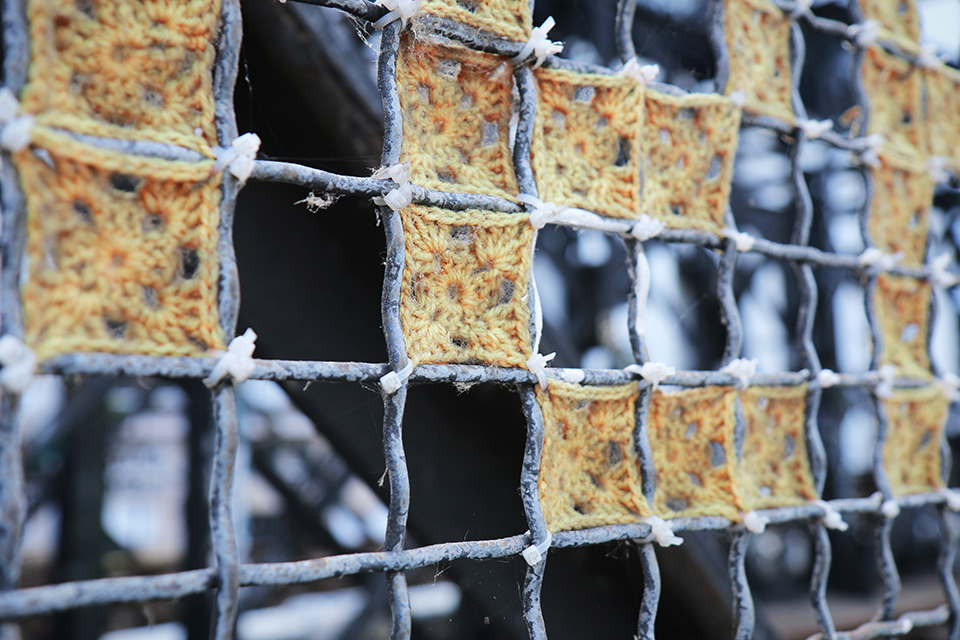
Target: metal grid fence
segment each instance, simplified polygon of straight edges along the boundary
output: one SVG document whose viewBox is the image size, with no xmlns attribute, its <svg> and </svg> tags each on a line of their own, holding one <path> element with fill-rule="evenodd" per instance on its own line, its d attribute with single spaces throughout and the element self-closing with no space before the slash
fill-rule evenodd
<svg viewBox="0 0 960 640">
<path fill-rule="evenodd" d="M 388 581 L 394 638 L 410 637 L 412 621 L 404 571 L 452 560 L 485 560 L 513 555 L 550 538 L 540 506 L 537 483 L 544 433 L 543 417 L 534 392 L 537 377 L 528 370 L 464 365 L 419 365 L 395 394 L 384 393 L 383 443 L 390 488 L 389 516 L 383 552 L 338 555 L 297 562 L 240 564 L 230 504 L 239 434 L 233 382 L 220 383 L 213 392 L 217 435 L 210 500 L 215 567 L 152 577 L 119 577 L 18 589 L 18 558 L 25 506 L 16 395 L 3 392 L 0 419 L 0 615 L 4 638 L 16 637 L 16 619 L 93 605 L 167 599 L 216 590 L 216 639 L 232 637 L 241 586 L 306 584 L 334 576 L 382 571 Z M 907 634 L 914 627 L 947 624 L 951 638 L 960 638 L 960 597 L 953 573 L 960 534 L 948 507 L 955 497 L 944 491 L 894 498 L 882 467 L 883 411 L 877 411 L 880 424 L 874 473 L 881 492 L 873 497 L 759 511 L 772 523 L 808 521 L 816 550 L 810 597 L 823 637 L 853 639 Z M 492 381 L 516 387 L 529 423 L 520 485 L 529 531 L 506 538 L 484 541 L 443 543 L 412 549 L 403 548 L 410 493 L 402 439 L 404 405 L 409 384 L 465 384 Z M 845 269 L 868 278 L 868 293 L 883 269 L 865 266 L 856 256 L 827 253 L 807 245 L 814 210 L 798 160 L 808 137 L 795 123 L 744 114 L 743 125 L 767 128 L 793 138 L 789 153 L 798 215 L 791 244 L 780 244 L 757 238 L 748 250 L 733 239 L 695 230 L 663 230 L 656 241 L 691 244 L 720 251 L 717 292 L 728 329 L 724 365 L 741 355 L 742 329 L 733 289 L 733 275 L 740 252 L 747 251 L 790 263 L 797 272 L 802 299 L 798 336 L 804 371 L 754 375 L 751 385 L 809 385 L 806 436 L 816 488 L 822 491 L 827 465 L 816 418 L 821 395 L 819 360 L 812 338 L 817 289 L 813 268 Z M 873 515 L 884 596 L 877 618 L 850 632 L 836 632 L 825 597 L 832 550 L 823 519 L 832 512 Z M 372 383 L 408 364 L 398 309 L 404 258 L 404 234 L 398 212 L 380 207 L 387 249 L 382 308 L 389 363 L 320 362 L 257 360 L 253 379 Z M 929 611 L 916 611 L 894 618 L 900 584 L 890 544 L 891 502 L 903 508 L 934 505 L 939 509 L 942 537 L 938 567 L 948 604 Z M 216 362 L 202 358 L 77 354 L 55 357 L 40 364 L 42 373 L 65 375 L 114 375 L 205 378 Z M 1 176 L 3 213 L 1 302 L 3 334 L 23 335 L 18 288 L 22 252 L 24 207 L 13 166 L 5 160 Z M 638 637 L 652 639 L 661 584 L 650 524 L 638 523 L 555 533 L 551 548 L 593 545 L 616 540 L 638 540 L 645 579 L 638 626 Z M 224 0 L 215 76 L 216 116 L 220 145 L 227 146 L 238 136 L 232 108 L 241 32 L 238 0 Z M 736 638 L 751 638 L 755 611 L 743 561 L 752 534 L 744 526 L 720 517 L 672 519 L 673 531 L 727 530 L 732 533 L 729 563 L 735 606 Z M 253 179 L 284 182 L 335 195 L 382 196 L 396 186 L 391 180 L 342 176 L 294 164 L 257 160 Z M 395 74 L 402 23 L 398 19 L 382 28 L 378 75 L 386 127 L 381 166 L 398 164 L 403 123 Z M 632 346 L 637 363 L 645 362 L 644 335 L 637 329 L 649 281 L 643 244 L 629 236 L 633 222 L 587 215 L 574 224 L 624 236 L 635 286 L 629 301 Z M 220 318 L 225 335 L 235 335 L 238 306 L 238 276 L 230 237 L 238 180 L 225 173 L 220 223 Z M 520 106 L 514 153 L 515 171 L 523 194 L 538 195 L 529 156 L 536 105 L 535 81 L 528 63 L 514 68 Z M 799 119 L 806 116 L 797 87 L 805 50 L 800 22 L 858 47 L 847 25 L 813 16 L 808 3 L 776 2 L 792 19 L 793 103 Z M 29 52 L 23 2 L 7 1 L 4 8 L 5 85 L 18 94 L 25 81 Z M 514 57 L 524 44 L 493 37 L 441 18 L 420 16 L 419 27 L 483 52 Z M 457 210 L 474 208 L 519 214 L 525 210 L 509 200 L 491 196 L 449 193 L 413 186 L 413 202 Z M 531 639 L 547 638 L 539 599 L 547 556 L 527 570 L 522 590 L 523 612 Z M 85 137 L 86 143 L 148 156 L 199 162 L 195 153 L 168 146 Z M 650 393 L 640 394 L 637 440 L 648 498 L 655 478 L 645 429 Z M 631 34 L 636 0 L 619 0 L 616 41 L 623 61 L 635 57 Z M 720 371 L 682 371 L 662 381 L 676 386 L 735 385 L 738 378 Z M 310 3 L 340 9 L 370 23 L 379 20 L 388 10 L 365 0 L 306 0 Z M 584 384 L 621 384 L 636 380 L 634 373 L 617 370 L 584 370 Z M 876 369 L 864 374 L 840 376 L 838 385 L 874 391 L 886 376 Z M 718 64 L 718 90 L 729 68 L 717 10 L 712 37 Z M 828 132 L 821 136 L 828 144 L 857 153 L 869 150 L 868 141 Z M 887 272 L 935 281 L 935 269 L 885 265 Z M 548 57 L 545 66 L 609 74 L 610 70 Z M 896 378 L 895 388 L 915 388 L 932 384 L 928 379 Z M 870 325 L 875 346 L 882 340 L 875 318 Z M 547 370 L 548 379 L 561 378 L 563 370 Z M 869 196 L 860 217 L 869 215 Z M 891 47 L 891 54 L 911 57 Z"/>
</svg>

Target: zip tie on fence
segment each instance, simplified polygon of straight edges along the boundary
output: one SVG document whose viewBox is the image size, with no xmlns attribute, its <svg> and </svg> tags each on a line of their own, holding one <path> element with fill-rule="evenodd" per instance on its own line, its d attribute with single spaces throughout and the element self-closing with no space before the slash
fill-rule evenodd
<svg viewBox="0 0 960 640">
<path fill-rule="evenodd" d="M 877 397 L 882 398 L 889 398 L 893 393 L 897 370 L 896 365 L 888 364 L 879 368 L 878 372 L 880 379 L 874 390 Z"/>
<path fill-rule="evenodd" d="M 392 371 L 380 378 L 380 383 L 382 391 L 389 395 L 396 393 L 409 378 L 412 373 L 414 366 L 413 362 L 408 358 L 405 366 L 398 371 Z"/>
<path fill-rule="evenodd" d="M 797 118 L 794 123 L 797 128 L 803 131 L 806 137 L 811 140 L 818 139 L 825 133 L 831 130 L 834 125 L 833 121 L 828 119 L 822 120 L 817 120 L 802 118 Z"/>
<path fill-rule="evenodd" d="M 820 388 L 823 389 L 833 387 L 837 385 L 841 382 L 841 378 L 839 374 L 829 369 L 822 369 L 817 376 L 817 382 Z"/>
<path fill-rule="evenodd" d="M 647 362 L 642 365 L 632 364 L 624 368 L 626 372 L 638 375 L 650 384 L 651 391 L 657 390 L 661 382 L 668 377 L 676 373 L 676 368 L 663 363 L 653 362 Z"/>
<path fill-rule="evenodd" d="M 534 70 L 539 67 L 547 56 L 558 54 L 563 51 L 563 43 L 550 41 L 547 37 L 548 32 L 555 26 L 555 19 L 550 15 L 541 26 L 533 28 L 530 39 L 524 44 L 519 53 L 510 60 L 512 64 L 518 65 L 524 62 L 532 55 L 536 58 L 536 62 L 533 66 Z"/>
<path fill-rule="evenodd" d="M 562 380 L 567 383 L 572 384 L 580 384 L 585 380 L 586 376 L 582 369 L 562 368 L 557 370 L 558 371 Z"/>
<path fill-rule="evenodd" d="M 896 518 L 901 513 L 901 509 L 898 503 L 893 499 L 887 499 L 882 502 L 880 509 L 880 511 L 885 518 L 890 519 Z"/>
<path fill-rule="evenodd" d="M 545 539 L 538 544 L 534 544 L 524 549 L 521 553 L 522 556 L 529 566 L 534 566 L 540 563 L 543 558 L 543 554 L 545 554 L 552 544 L 552 534 L 548 531 Z"/>
<path fill-rule="evenodd" d="M 7 334 L 0 339 L 0 385 L 10 393 L 21 394 L 30 383 L 37 368 L 37 358 L 34 352 L 21 340 L 13 335 Z"/>
<path fill-rule="evenodd" d="M 745 389 L 750 386 L 751 379 L 756 373 L 759 362 L 756 358 L 751 359 L 741 358 L 737 358 L 719 370 L 719 372 L 729 374 L 737 379 L 736 388 L 741 389 Z"/>
<path fill-rule="evenodd" d="M 857 257 L 857 261 L 860 266 L 866 268 L 871 268 L 875 267 L 881 271 L 891 271 L 902 259 L 904 254 L 901 250 L 893 254 L 885 254 L 878 248 L 872 247 L 867 249 Z"/>
<path fill-rule="evenodd" d="M 262 142 L 256 133 L 246 133 L 233 140 L 230 147 L 226 148 L 215 146 L 213 150 L 216 160 L 211 171 L 211 175 L 228 168 L 230 173 L 239 180 L 242 185 L 254 171 L 256 156 Z"/>
<path fill-rule="evenodd" d="M 936 285 L 940 287 L 949 289 L 960 284 L 960 275 L 953 273 L 948 270 L 953 258 L 949 252 L 945 252 L 930 261 L 925 270 L 930 280 Z"/>
<path fill-rule="evenodd" d="M 812 504 L 821 508 L 824 512 L 821 519 L 825 527 L 832 530 L 845 531 L 849 528 L 849 524 L 845 522 L 841 513 L 835 509 L 827 502 L 821 499 L 812 500 Z"/>
<path fill-rule="evenodd" d="M 769 517 L 762 515 L 755 511 L 750 511 L 743 514 L 742 520 L 744 527 L 749 531 L 755 534 L 760 534 L 764 533 L 766 527 L 770 521 Z"/>
<path fill-rule="evenodd" d="M 948 159 L 942 156 L 930 156 L 925 163 L 925 169 L 937 184 L 948 182 L 950 178 L 950 173 L 946 170 Z"/>
<path fill-rule="evenodd" d="M 744 107 L 746 100 L 746 94 L 744 90 L 740 89 L 732 92 L 728 96 L 728 97 L 734 105 L 742 109 Z"/>
<path fill-rule="evenodd" d="M 651 527 L 651 534 L 661 547 L 678 546 L 683 543 L 683 539 L 675 534 L 671 527 L 670 523 L 656 516 L 649 516 L 640 518 L 640 522 L 647 524 Z"/>
<path fill-rule="evenodd" d="M 235 384 L 244 383 L 252 374 L 256 366 L 252 355 L 255 349 L 255 343 L 257 335 L 252 328 L 247 328 L 244 334 L 233 338 L 229 344 L 226 352 L 211 349 L 211 353 L 220 355 L 209 376 L 202 381 L 209 388 L 213 388 L 218 384 L 229 374 Z"/>
<path fill-rule="evenodd" d="M 34 115 L 30 114 L 18 115 L 20 110 L 20 102 L 8 87 L 2 87 L 0 91 L 0 127 L 0 148 L 15 153 L 24 150 L 30 143 L 32 138 L 31 132 L 35 119 Z"/>
<path fill-rule="evenodd" d="M 936 69 L 944 64 L 944 59 L 937 55 L 937 46 L 933 43 L 924 43 L 920 45 L 920 51 L 916 60 L 917 65 L 927 69 Z"/>
<path fill-rule="evenodd" d="M 531 226 L 536 230 L 542 229 L 548 222 L 553 223 L 557 221 L 561 213 L 570 208 L 568 205 L 559 205 L 552 202 L 544 202 L 529 194 L 517 194 L 516 199 L 522 203 L 533 207 L 535 209 L 529 213 L 529 218 Z"/>
<path fill-rule="evenodd" d="M 950 402 L 955 402 L 960 401 L 960 377 L 951 372 L 947 372 L 942 377 L 934 379 L 933 384 L 947 397 Z"/>
<path fill-rule="evenodd" d="M 643 86 L 655 81 L 660 73 L 660 68 L 658 64 L 641 65 L 635 56 L 624 64 L 621 70 L 617 74 L 634 79 Z"/>
<path fill-rule="evenodd" d="M 394 211 L 398 211 L 410 205 L 413 199 L 413 186 L 410 180 L 410 163 L 399 163 L 388 167 L 383 167 L 375 171 L 371 176 L 376 179 L 390 179 L 398 186 L 382 196 L 376 196 L 372 198 L 375 205 L 388 207 Z"/>
<path fill-rule="evenodd" d="M 545 371 L 547 363 L 555 358 L 556 352 L 545 355 L 536 353 L 526 361 L 527 366 L 530 372 L 534 374 L 537 378 L 540 386 L 542 390 L 546 390 L 548 386 L 548 380 Z"/>
<path fill-rule="evenodd" d="M 756 238 L 745 232 L 741 232 L 730 228 L 725 228 L 722 233 L 723 237 L 734 241 L 736 247 L 739 252 L 748 252 L 752 250 L 755 244 Z"/>
<path fill-rule="evenodd" d="M 409 20 L 416 16 L 421 11 L 421 0 L 376 0 L 375 5 L 385 7 L 389 12 L 376 21 L 372 25 L 375 30 L 382 29 L 388 24 L 400 19 L 403 27 L 405 28 Z"/>
<path fill-rule="evenodd" d="M 796 19 L 809 12 L 813 4 L 813 0 L 796 0 L 794 8 L 790 14 L 791 19 Z"/>
<path fill-rule="evenodd" d="M 960 512 L 960 494 L 948 488 L 942 488 L 937 492 L 945 498 L 945 505 L 947 509 L 953 512 Z"/>
<path fill-rule="evenodd" d="M 875 169 L 879 169 L 882 165 L 880 158 L 881 151 L 887 139 L 881 134 L 874 133 L 860 139 L 860 158 L 863 164 Z"/>
<path fill-rule="evenodd" d="M 847 35 L 852 38 L 859 47 L 867 47 L 873 44 L 878 38 L 881 25 L 877 20 L 870 19 L 858 24 L 849 25 L 847 28 Z"/>
<path fill-rule="evenodd" d="M 642 214 L 634 225 L 630 229 L 629 235 L 635 239 L 642 242 L 656 237 L 660 235 L 666 227 L 663 221 L 652 218 L 646 214 Z"/>
</svg>

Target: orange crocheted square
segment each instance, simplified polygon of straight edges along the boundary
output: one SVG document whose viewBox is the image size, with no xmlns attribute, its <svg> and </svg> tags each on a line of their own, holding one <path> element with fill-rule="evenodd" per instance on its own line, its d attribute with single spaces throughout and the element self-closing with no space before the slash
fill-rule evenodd
<svg viewBox="0 0 960 640">
<path fill-rule="evenodd" d="M 873 303 L 882 336 L 880 365 L 896 365 L 901 375 L 927 377 L 931 375 L 928 351 L 928 337 L 932 288 L 930 283 L 921 280 L 881 273 L 877 280 Z"/>
<path fill-rule="evenodd" d="M 425 187 L 445 191 L 476 193 L 513 198 L 519 191 L 513 167 L 509 136 L 513 97 L 513 74 L 511 65 L 502 57 L 473 51 L 460 47 L 435 44 L 407 33 L 402 40 L 397 66 L 398 87 L 403 117 L 403 136 L 401 160 L 411 163 L 411 181 Z"/>
<path fill-rule="evenodd" d="M 724 217 L 728 207 L 734 160 L 737 148 L 741 110 L 727 98 L 711 94 L 692 94 L 679 97 L 649 90 L 645 94 L 646 118 L 643 137 L 646 150 L 643 169 L 644 178 L 641 211 L 675 228 L 692 228 L 717 232 L 725 227 Z"/>
<path fill-rule="evenodd" d="M 867 134 L 882 134 L 886 139 L 884 150 L 912 158 L 920 157 L 926 153 L 926 135 L 923 108 L 923 94 L 920 69 L 900 58 L 887 53 L 877 45 L 872 45 L 864 53 L 861 68 L 861 76 L 867 100 Z"/>
<path fill-rule="evenodd" d="M 927 247 L 929 214 L 934 197 L 934 182 L 929 173 L 921 168 L 895 162 L 891 156 L 883 155 L 880 168 L 870 168 L 872 196 L 868 228 L 873 243 L 886 253 L 902 252 L 902 264 L 918 267 L 923 263 Z"/>
<path fill-rule="evenodd" d="M 27 207 L 28 279 L 22 289 L 26 340 L 41 358 L 72 352 L 108 352 L 125 354 L 203 356 L 208 348 L 224 348 L 218 313 L 218 267 L 219 176 L 195 183 L 154 177 L 163 170 L 162 160 L 123 174 L 52 152 L 53 168 L 28 149 L 16 156 Z"/>
<path fill-rule="evenodd" d="M 942 472 L 942 440 L 950 404 L 948 398 L 936 387 L 925 388 L 895 390 L 891 397 L 883 400 L 882 405 L 887 421 L 887 431 L 883 449 L 883 462 L 894 496 L 925 492 L 945 487 Z"/>
<path fill-rule="evenodd" d="M 529 0 L 422 0 L 422 12 L 445 18 L 506 38 L 517 41 L 525 41 L 529 39 L 532 26 L 532 18 Z"/>
<path fill-rule="evenodd" d="M 643 89 L 636 80 L 623 76 L 612 76 L 542 68 L 535 71 L 538 84 L 538 102 L 536 124 L 532 148 L 532 163 L 541 200 L 578 207 L 616 218 L 634 218 L 639 216 L 640 182 L 642 154 L 641 137 L 643 114 Z"/>
<path fill-rule="evenodd" d="M 57 0 L 29 0 L 27 7 L 31 52 L 28 82 L 22 96 L 24 112 L 38 114 L 38 123 L 86 134 L 125 139 L 145 139 L 187 147 L 209 154 L 217 139 L 214 124 L 213 72 L 220 17 L 220 0 L 182 0 L 175 2 L 131 2 L 115 0 L 65 2 Z"/>
<path fill-rule="evenodd" d="M 725 95 L 742 92 L 745 110 L 751 113 L 770 116 L 793 122 L 795 115 L 792 102 L 793 84 L 793 72 L 791 66 L 791 19 L 769 0 L 724 0 L 722 20 L 725 42 L 728 54 L 729 73 L 724 90 Z"/>
<path fill-rule="evenodd" d="M 927 106 L 926 121 L 928 140 L 928 150 L 930 155 L 944 158 L 949 168 L 956 173 L 960 173 L 960 72 L 945 65 L 939 65 L 934 69 L 924 69 Z"/>
<path fill-rule="evenodd" d="M 523 366 L 531 355 L 528 283 L 531 274 L 533 230 L 526 214 L 510 214 L 473 210 L 461 212 L 414 205 L 400 212 L 405 235 L 406 257 L 400 300 L 400 313 L 409 357 L 416 363 L 479 363 L 500 366 Z"/>
<path fill-rule="evenodd" d="M 818 497 L 815 489 L 806 446 L 806 411 L 807 385 L 778 387 L 751 387 L 740 393 L 745 422 L 744 437 L 740 462 L 740 478 L 745 499 L 750 509 L 762 509 L 801 504 Z"/>
<path fill-rule="evenodd" d="M 735 439 L 737 391 L 730 387 L 705 387 L 674 392 L 655 391 L 649 408 L 648 431 L 657 477 L 657 484 L 653 508 L 654 514 L 664 518 L 704 516 L 722 516 L 737 522 L 747 507 L 739 480 Z"/>
<path fill-rule="evenodd" d="M 548 529 L 553 532 L 607 525 L 632 523 L 650 514 L 641 486 L 640 463 L 634 440 L 635 408 L 638 393 L 636 384 L 608 387 L 584 386 L 551 380 L 546 392 L 537 388 L 538 401 L 543 411 L 545 424 L 544 445 L 538 482 L 540 499 Z"/>
<path fill-rule="evenodd" d="M 883 34 L 887 37 L 892 38 L 895 42 L 918 43 L 921 35 L 921 27 L 916 5 L 916 0 L 859 0 L 858 4 L 863 20 L 876 20 L 888 34 Z"/>
</svg>

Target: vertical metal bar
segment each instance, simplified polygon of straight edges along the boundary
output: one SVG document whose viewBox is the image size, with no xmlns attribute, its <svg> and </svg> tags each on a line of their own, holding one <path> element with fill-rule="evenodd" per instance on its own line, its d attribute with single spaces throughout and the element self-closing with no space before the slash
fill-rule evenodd
<svg viewBox="0 0 960 640">
<path fill-rule="evenodd" d="M 628 295 L 628 320 L 630 340 L 635 360 L 641 364 L 649 359 L 646 343 L 643 321 L 650 288 L 650 271 L 649 266 L 642 243 L 634 239 L 624 239 L 628 256 L 628 273 L 633 284 Z"/>
<path fill-rule="evenodd" d="M 742 347 L 742 325 L 733 286 L 738 251 L 734 240 L 728 240 L 725 244 L 724 252 L 719 263 L 717 273 L 717 292 L 720 304 L 721 320 L 727 330 L 727 337 L 721 365 L 726 365 L 740 356 Z"/>
<path fill-rule="evenodd" d="M 232 384 L 218 386 L 213 392 L 214 412 L 216 427 L 216 443 L 210 495 L 210 517 L 213 549 L 217 561 L 218 589 L 216 599 L 217 618 L 213 638 L 217 640 L 232 640 L 234 632 L 238 609 L 239 583 L 239 556 L 232 514 L 232 503 L 236 458 L 239 439 L 235 390 Z"/>
<path fill-rule="evenodd" d="M 734 614 L 735 640 L 748 640 L 752 638 L 755 621 L 755 610 L 752 596 L 745 569 L 745 559 L 747 550 L 752 534 L 745 530 L 740 530 L 733 533 L 728 561 L 728 567 L 732 583 L 734 600 Z"/>
<path fill-rule="evenodd" d="M 880 523 L 876 530 L 875 552 L 878 568 L 884 584 L 884 593 L 879 613 L 881 620 L 893 620 L 901 584 L 891 546 L 890 535 L 894 521 L 880 514 L 876 516 Z"/>
<path fill-rule="evenodd" d="M 941 505 L 938 510 L 941 538 L 941 545 L 937 563 L 938 569 L 950 612 L 950 619 L 948 625 L 948 639 L 953 640 L 960 640 L 960 594 L 954 573 L 958 544 L 960 544 L 960 534 L 956 515 L 950 512 L 946 505 Z"/>
<path fill-rule="evenodd" d="M 388 521 L 384 546 L 387 551 L 398 551 L 403 549 L 410 501 L 410 486 L 402 440 L 402 422 L 407 389 L 406 384 L 394 394 L 386 397 L 383 431 L 383 444 L 390 486 L 390 500 L 388 514 Z M 391 604 L 392 620 L 391 640 L 409 639 L 411 632 L 411 613 L 406 578 L 402 571 L 387 573 L 388 589 Z"/>
<path fill-rule="evenodd" d="M 821 520 L 815 520 L 809 526 L 814 545 L 814 560 L 811 577 L 810 598 L 812 607 L 823 637 L 829 640 L 834 640 L 837 636 L 834 622 L 826 600 L 826 594 L 832 558 L 832 549 L 827 530 Z"/>
<path fill-rule="evenodd" d="M 622 62 L 626 62 L 631 59 L 636 57 L 636 52 L 632 38 L 635 13 L 637 0 L 618 0 L 616 18 L 616 41 L 618 53 Z"/>
<path fill-rule="evenodd" d="M 518 119 L 514 144 L 513 156 L 515 173 L 521 192 L 538 197 L 538 192 L 531 164 L 531 147 L 534 135 L 537 105 L 537 84 L 533 73 L 528 65 L 519 65 L 514 72 L 514 80 L 520 97 Z"/>
<path fill-rule="evenodd" d="M 661 583 L 659 566 L 653 543 L 638 544 L 644 578 L 644 589 L 641 603 L 638 626 L 638 640 L 655 640 L 655 624 L 661 591 Z"/>
<path fill-rule="evenodd" d="M 21 545 L 22 531 L 26 513 L 21 437 L 17 412 L 19 397 L 5 392 L 0 391 L 0 591 L 15 589 L 20 576 Z M 19 636 L 19 626 L 14 623 L 0 624 L 0 640 L 16 640 Z"/>
<path fill-rule="evenodd" d="M 520 480 L 521 497 L 532 540 L 535 544 L 546 539 L 549 534 L 539 498 L 538 480 L 544 440 L 544 419 L 533 388 L 525 385 L 520 390 L 521 401 L 527 421 L 527 436 Z M 530 637 L 533 640 L 546 640 L 546 632 L 540 602 L 540 595 L 547 554 L 543 553 L 543 558 L 536 566 L 528 567 L 522 593 L 524 617 Z"/>
</svg>

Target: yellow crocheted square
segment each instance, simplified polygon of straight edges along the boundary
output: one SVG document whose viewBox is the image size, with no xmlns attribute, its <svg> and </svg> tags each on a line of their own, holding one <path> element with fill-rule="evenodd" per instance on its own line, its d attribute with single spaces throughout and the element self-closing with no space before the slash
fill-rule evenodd
<svg viewBox="0 0 960 640">
<path fill-rule="evenodd" d="M 400 300 L 400 313 L 409 357 L 416 363 L 478 363 L 509 367 L 523 366 L 531 355 L 528 286 L 531 271 L 533 231 L 527 215 L 498 213 L 474 210 L 460 212 L 414 205 L 400 212 L 405 235 L 406 257 Z"/>
<path fill-rule="evenodd" d="M 634 443 L 635 405 L 638 393 L 636 384 L 608 387 L 584 386 L 551 380 L 546 392 L 537 388 L 538 401 L 543 411 L 545 423 L 544 445 L 538 482 L 539 494 L 548 529 L 552 532 L 635 522 L 641 517 L 650 515 L 647 503 L 642 493 L 639 457 Z"/>
<path fill-rule="evenodd" d="M 930 283 L 912 278 L 883 274 L 878 277 L 873 302 L 882 337 L 880 365 L 896 365 L 901 375 L 927 377 L 931 375 L 928 351 L 928 336 L 932 287 Z"/>
<path fill-rule="evenodd" d="M 532 163 L 541 200 L 583 208 L 603 215 L 620 218 L 634 218 L 639 216 L 640 182 L 642 156 L 641 137 L 643 114 L 643 88 L 632 78 L 542 68 L 535 71 L 538 84 L 538 102 L 536 124 L 532 148 Z"/>
<path fill-rule="evenodd" d="M 52 152 L 53 168 L 28 149 L 15 157 L 27 206 L 28 279 L 22 288 L 26 341 L 43 358 L 69 352 L 109 352 L 126 354 L 200 356 L 209 348 L 224 348 L 218 313 L 218 267 L 219 176 L 193 183 L 152 177 L 165 167 L 153 165 L 145 167 L 132 163 L 123 174 Z"/>
<path fill-rule="evenodd" d="M 933 202 L 934 182 L 929 173 L 920 167 L 897 163 L 889 156 L 883 155 L 880 168 L 870 168 L 872 196 L 868 228 L 873 243 L 886 253 L 902 252 L 902 264 L 912 266 L 920 266 L 923 262 L 927 247 L 929 214 Z"/>
<path fill-rule="evenodd" d="M 724 217 L 728 207 L 734 160 L 737 148 L 741 110 L 729 99 L 712 94 L 692 94 L 680 97 L 649 90 L 645 94 L 646 118 L 643 135 L 645 150 L 643 172 L 644 178 L 641 211 L 675 228 L 692 228 L 717 232 L 725 227 Z"/>
<path fill-rule="evenodd" d="M 422 0 L 422 12 L 445 18 L 503 37 L 517 41 L 525 41 L 529 39 L 532 26 L 532 18 L 529 0 Z"/>
<path fill-rule="evenodd" d="M 511 65 L 502 57 L 473 51 L 460 47 L 435 44 L 407 33 L 402 40 L 397 66 L 397 77 L 403 120 L 401 160 L 411 163 L 411 181 L 425 187 L 445 191 L 476 193 L 513 198 L 519 191 L 513 167 L 509 136 L 512 111 L 513 74 Z"/>
<path fill-rule="evenodd" d="M 945 65 L 939 65 L 934 69 L 924 69 L 927 105 L 926 122 L 929 146 L 928 150 L 930 155 L 945 158 L 948 166 L 956 173 L 960 173 L 960 72 Z"/>
<path fill-rule="evenodd" d="M 919 68 L 900 58 L 887 53 L 877 45 L 873 45 L 864 52 L 861 70 L 863 85 L 867 100 L 867 134 L 882 134 L 886 140 L 884 147 L 886 151 L 915 158 L 926 154 L 926 142 L 925 119 L 923 111 L 923 92 Z"/>
<path fill-rule="evenodd" d="M 737 391 L 730 387 L 705 387 L 674 392 L 655 391 L 649 408 L 648 431 L 657 477 L 657 485 L 653 509 L 655 514 L 664 518 L 704 516 L 722 516 L 737 522 L 747 507 L 739 480 L 735 439 Z"/>
<path fill-rule="evenodd" d="M 921 27 L 916 5 L 916 0 L 859 0 L 858 4 L 864 21 L 869 20 L 876 20 L 887 33 L 883 35 L 899 43 L 918 43 L 921 35 Z"/>
<path fill-rule="evenodd" d="M 31 52 L 28 82 L 22 96 L 24 112 L 38 114 L 38 123 L 86 134 L 125 139 L 144 139 L 178 145 L 208 153 L 216 141 L 212 84 L 220 17 L 219 0 L 181 0 L 174 2 L 108 0 L 65 2 L 58 0 L 29 0 L 27 7 Z"/>
<path fill-rule="evenodd" d="M 740 477 L 746 502 L 750 509 L 761 509 L 800 504 L 817 498 L 806 447 L 806 409 L 807 385 L 778 387 L 751 387 L 740 393 L 745 421 L 744 438 L 740 462 Z"/>
<path fill-rule="evenodd" d="M 724 90 L 725 95 L 742 92 L 745 110 L 751 113 L 770 116 L 793 122 L 795 115 L 792 102 L 793 76 L 791 65 L 791 19 L 769 0 L 724 0 L 722 22 L 729 63 L 729 74 Z"/>
<path fill-rule="evenodd" d="M 883 449 L 883 463 L 894 495 L 902 495 L 936 490 L 943 487 L 941 442 L 949 409 L 949 399 L 936 387 L 895 390 L 891 397 L 883 400 L 882 405 L 887 421 L 887 434 Z"/>
</svg>

